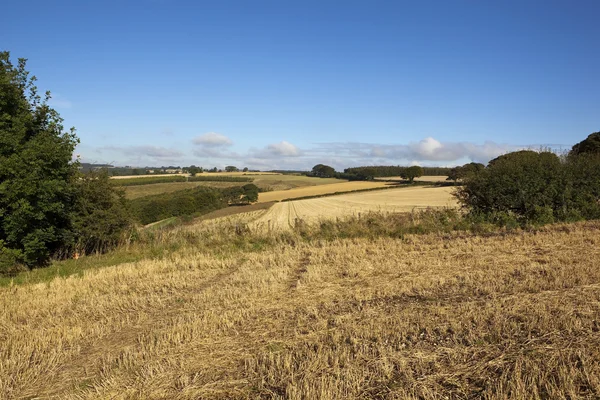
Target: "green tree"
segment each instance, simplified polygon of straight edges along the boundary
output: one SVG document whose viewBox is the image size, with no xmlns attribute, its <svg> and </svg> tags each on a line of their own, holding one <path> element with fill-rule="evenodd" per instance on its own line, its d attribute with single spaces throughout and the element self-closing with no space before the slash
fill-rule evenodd
<svg viewBox="0 0 600 400">
<path fill-rule="evenodd" d="M 76 239 L 74 250 L 79 253 L 86 254 L 94 252 L 105 252 L 117 246 L 124 240 L 132 225 L 131 215 L 128 202 L 125 198 L 123 190 L 112 185 L 106 169 L 99 171 L 92 171 L 80 177 L 75 184 L 75 203 L 73 221 L 73 228 Z"/>
<path fill-rule="evenodd" d="M 412 166 L 403 170 L 401 176 L 403 179 L 407 179 L 412 183 L 416 177 L 417 178 L 423 176 L 423 168 L 419 166 Z"/>
<path fill-rule="evenodd" d="M 194 165 L 190 165 L 192 166 L 186 168 L 188 173 L 192 176 L 196 176 L 196 174 L 203 172 L 203 169 Z"/>
<path fill-rule="evenodd" d="M 243 170 L 243 172 L 248 172 L 249 168 L 248 170 L 248 167 L 244 167 Z"/>
<path fill-rule="evenodd" d="M 571 150 L 569 154 L 571 156 L 575 156 L 586 153 L 600 154 L 600 131 L 591 134 L 584 140 L 574 145 Z"/>
<path fill-rule="evenodd" d="M 19 59 L 17 66 L 11 64 L 9 52 L 0 52 L 0 244 L 8 250 L 0 250 L 30 267 L 44 265 L 57 250 L 73 241 L 71 218 L 74 201 L 74 181 L 77 174 L 77 163 L 72 161 L 72 155 L 78 140 L 73 129 L 65 133 L 60 115 L 47 104 L 51 94 L 47 91 L 43 99 L 38 93 L 34 78 L 26 69 L 26 59 Z"/>
<path fill-rule="evenodd" d="M 334 168 L 330 166 L 322 164 L 318 164 L 313 167 L 312 171 L 312 175 L 317 177 L 324 178 L 328 178 L 335 177 L 336 173 Z"/>
<path fill-rule="evenodd" d="M 457 197 L 460 203 L 472 213 L 490 216 L 502 216 L 511 215 L 522 221 L 543 222 L 552 222 L 564 208 L 566 201 L 564 194 L 566 179 L 563 166 L 558 156 L 550 152 L 538 152 L 525 150 L 506 154 L 491 160 L 486 168 L 478 173 L 469 175 L 464 178 L 464 185 L 457 190 Z"/>
<path fill-rule="evenodd" d="M 233 166 L 226 166 L 225 169 L 226 172 L 237 172 L 240 170 L 237 167 Z"/>
<path fill-rule="evenodd" d="M 259 193 L 259 188 L 255 185 L 251 183 L 247 184 L 242 187 L 243 193 L 243 200 L 248 203 L 253 203 L 257 201 L 258 201 Z"/>
</svg>

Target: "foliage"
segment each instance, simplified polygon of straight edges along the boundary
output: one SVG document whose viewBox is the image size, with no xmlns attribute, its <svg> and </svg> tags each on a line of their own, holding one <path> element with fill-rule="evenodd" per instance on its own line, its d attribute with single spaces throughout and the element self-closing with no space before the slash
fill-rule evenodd
<svg viewBox="0 0 600 400">
<path fill-rule="evenodd" d="M 74 199 L 73 183 L 77 172 L 77 164 L 71 161 L 73 151 L 78 141 L 73 128 L 70 132 L 65 132 L 59 114 L 48 105 L 50 93 L 41 98 L 34 83 L 36 79 L 26 71 L 26 60 L 20 58 L 17 66 L 12 65 L 8 52 L 0 52 L 0 239 L 3 243 L 3 255 L 10 251 L 11 255 L 31 268 L 45 264 L 56 251 L 72 242 L 71 215 Z"/>
<path fill-rule="evenodd" d="M 104 252 L 113 248 L 120 244 L 132 225 L 132 221 L 129 208 L 122 189 L 114 187 L 106 171 L 97 171 L 83 175 L 76 183 L 76 196 L 75 213 L 73 221 L 74 234 L 77 239 L 74 250 L 79 253 L 87 254 L 94 252 Z"/>
<path fill-rule="evenodd" d="M 404 179 L 407 179 L 412 183 L 416 177 L 417 178 L 423 176 L 424 171 L 422 167 L 418 166 L 413 166 L 406 168 L 400 176 Z"/>
<path fill-rule="evenodd" d="M 330 166 L 322 164 L 316 164 L 312 169 L 312 175 L 316 177 L 325 178 L 331 178 L 336 176 L 336 173 L 334 168 Z"/>
<path fill-rule="evenodd" d="M 355 176 L 349 180 L 369 180 L 378 177 L 392 177 L 401 176 L 408 167 L 400 166 L 364 166 L 360 167 L 345 168 L 344 173 L 348 176 Z M 450 168 L 442 167 L 423 167 L 423 175 L 434 176 L 447 176 L 450 172 Z"/>
<path fill-rule="evenodd" d="M 587 138 L 573 146 L 570 152 L 570 156 L 576 156 L 582 154 L 591 153 L 596 154 L 600 154 L 600 130 L 599 132 L 595 132 L 589 135 Z"/>
<path fill-rule="evenodd" d="M 143 185 L 164 183 L 179 182 L 185 182 L 187 177 L 179 175 L 175 175 L 173 176 L 157 176 L 153 177 L 151 176 L 138 178 L 120 179 L 112 179 L 110 182 L 115 186 L 134 186 Z"/>
<path fill-rule="evenodd" d="M 138 222 L 145 225 L 164 219 L 177 216 L 197 214 L 203 214 L 228 206 L 228 188 L 221 190 L 213 188 L 200 186 L 196 188 L 138 198 L 131 201 L 132 212 Z"/>
<path fill-rule="evenodd" d="M 226 172 L 237 172 L 240 170 L 235 166 L 226 166 L 225 169 Z"/>
<path fill-rule="evenodd" d="M 529 223 L 540 224 L 581 219 L 600 218 L 600 155 L 583 153 L 579 155 L 572 155 L 563 161 L 553 153 L 545 151 L 539 152 L 524 150 L 503 155 L 491 161 L 485 169 L 475 174 L 470 174 L 464 178 L 464 186 L 458 189 L 457 196 L 460 203 L 473 215 L 479 215 L 499 225 L 510 223 L 525 224 Z"/>
<path fill-rule="evenodd" d="M 456 181 L 469 177 L 471 175 L 476 174 L 485 169 L 485 165 L 480 163 L 471 162 L 460 167 L 456 167 L 449 169 L 448 176 L 447 180 L 451 180 Z"/>
<path fill-rule="evenodd" d="M 191 167 L 184 168 L 184 171 L 187 171 L 192 177 L 199 173 L 201 173 L 203 172 L 203 168 L 202 167 L 198 167 L 194 165 L 189 166 Z"/>
</svg>

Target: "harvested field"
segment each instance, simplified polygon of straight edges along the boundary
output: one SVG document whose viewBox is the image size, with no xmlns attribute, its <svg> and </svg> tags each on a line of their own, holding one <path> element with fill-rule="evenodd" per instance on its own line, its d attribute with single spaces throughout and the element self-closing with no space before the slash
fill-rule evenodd
<svg viewBox="0 0 600 400">
<path fill-rule="evenodd" d="M 318 399 L 554 399 L 599 398 L 600 390 L 600 224 L 595 222 L 548 227 L 534 233 L 521 232 L 480 237 L 465 234 L 410 236 L 403 239 L 351 239 L 310 243 L 292 237 L 257 251 L 230 249 L 200 252 L 194 243 L 166 256 L 94 270 L 46 283 L 0 288 L 0 398 L 121 399 L 237 399 L 260 398 Z"/>
<path fill-rule="evenodd" d="M 348 192 L 352 191 L 392 186 L 393 184 L 387 182 L 365 181 L 351 181 L 335 180 L 340 183 L 332 183 L 315 186 L 303 187 L 292 189 L 260 193 L 259 198 L 259 202 L 265 202 L 278 201 L 308 196 L 332 194 L 338 192 Z M 319 178 L 310 178 L 313 179 L 321 179 Z"/>
<path fill-rule="evenodd" d="M 457 202 L 451 194 L 454 188 L 450 187 L 407 187 L 402 188 L 360 193 L 354 193 L 311 199 L 299 200 L 280 203 L 276 203 L 267 213 L 253 224 L 252 228 L 287 229 L 295 225 L 297 219 L 307 223 L 313 223 L 321 220 L 348 216 L 371 212 L 401 212 L 432 207 L 457 207 Z"/>
<path fill-rule="evenodd" d="M 287 175 L 280 174 L 276 175 L 266 175 L 256 176 L 253 183 L 263 190 L 272 191 L 279 191 L 310 186 L 347 183 L 347 181 L 334 178 L 322 178 L 310 177 L 302 175 Z"/>
</svg>

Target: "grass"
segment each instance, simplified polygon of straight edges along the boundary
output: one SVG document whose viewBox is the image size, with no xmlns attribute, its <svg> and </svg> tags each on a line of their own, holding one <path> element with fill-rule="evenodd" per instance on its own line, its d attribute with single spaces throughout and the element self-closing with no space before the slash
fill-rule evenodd
<svg viewBox="0 0 600 400">
<path fill-rule="evenodd" d="M 142 398 L 219 399 L 244 398 L 337 399 L 384 398 L 412 399 L 467 398 L 505 399 L 596 398 L 600 395 L 600 268 L 600 223 L 589 222 L 550 226 L 532 231 L 496 232 L 488 237 L 461 232 L 443 232 L 417 235 L 338 238 L 313 237 L 305 239 L 293 232 L 271 237 L 233 230 L 226 226 L 188 225 L 155 233 L 157 242 L 180 244 L 162 252 L 111 267 L 87 269 L 81 274 L 40 284 L 15 285 L 0 290 L 0 398 Z"/>
<path fill-rule="evenodd" d="M 236 186 L 242 186 L 244 183 L 234 182 L 216 182 L 212 181 L 208 182 L 204 181 L 199 181 L 195 182 L 181 182 L 161 183 L 133 186 L 128 186 L 124 188 L 126 197 L 129 199 L 134 199 L 147 196 L 167 193 L 171 193 L 182 190 L 189 189 L 201 186 L 221 188 Z"/>
</svg>

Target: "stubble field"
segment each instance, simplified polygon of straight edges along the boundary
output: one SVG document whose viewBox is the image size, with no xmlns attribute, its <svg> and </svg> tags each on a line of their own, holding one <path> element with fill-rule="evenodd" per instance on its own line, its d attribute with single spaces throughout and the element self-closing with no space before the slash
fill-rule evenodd
<svg viewBox="0 0 600 400">
<path fill-rule="evenodd" d="M 274 204 L 263 216 L 252 223 L 251 227 L 258 229 L 288 229 L 295 226 L 299 219 L 304 223 L 314 223 L 322 220 L 340 218 L 373 212 L 408 212 L 425 208 L 456 207 L 457 203 L 452 194 L 454 187 L 420 187 L 419 186 L 359 193 L 354 193 L 310 199 L 289 201 Z"/>
<path fill-rule="evenodd" d="M 80 275 L 45 283 L 0 288 L 0 398 L 123 399 L 230 399 L 234 398 L 345 399 L 385 398 L 390 399 L 552 399 L 598 398 L 600 394 L 600 224 L 594 222 L 550 227 L 534 232 L 499 233 L 482 237 L 463 233 L 408 236 L 402 238 L 354 239 L 308 242 L 289 234 L 267 246 L 204 248 L 197 245 L 205 235 L 218 235 L 223 227 L 195 227 L 213 232 L 186 231 L 183 238 L 188 245 L 162 256 L 84 272 Z M 256 237 L 255 244 L 267 242 Z"/>
</svg>

